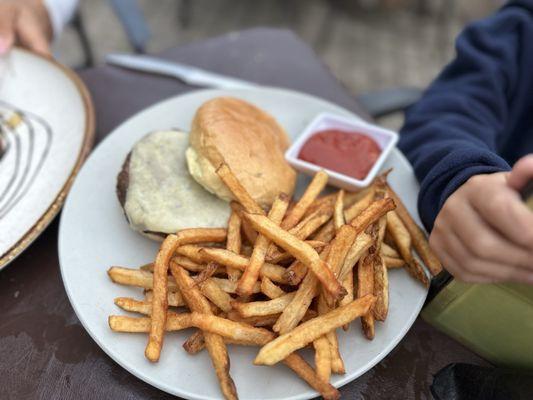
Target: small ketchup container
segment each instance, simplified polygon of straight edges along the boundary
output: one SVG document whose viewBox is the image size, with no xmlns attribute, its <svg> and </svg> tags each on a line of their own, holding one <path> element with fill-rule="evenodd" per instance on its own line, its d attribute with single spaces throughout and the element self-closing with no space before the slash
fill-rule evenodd
<svg viewBox="0 0 533 400">
<path fill-rule="evenodd" d="M 348 190 L 353 191 L 364 188 L 370 185 L 380 170 L 384 162 L 398 141 L 398 134 L 394 132 L 366 122 L 353 118 L 341 116 L 329 113 L 321 113 L 312 120 L 298 137 L 297 139 L 285 153 L 285 157 L 289 163 L 297 170 L 309 175 L 313 175 L 320 170 L 325 170 L 329 176 L 329 184 Z M 379 156 L 375 160 L 363 179 L 358 179 L 352 176 L 336 171 L 335 166 L 330 163 L 329 168 L 301 159 L 300 154 L 305 145 L 313 136 L 320 134 L 321 138 L 325 138 L 328 134 L 323 131 L 341 131 L 343 137 L 349 134 L 355 135 L 353 139 L 361 139 L 361 136 L 365 136 L 373 140 L 380 150 Z M 359 157 L 354 152 L 353 157 Z M 317 149 L 315 142 L 315 152 Z M 350 139 L 348 136 L 344 139 Z"/>
</svg>

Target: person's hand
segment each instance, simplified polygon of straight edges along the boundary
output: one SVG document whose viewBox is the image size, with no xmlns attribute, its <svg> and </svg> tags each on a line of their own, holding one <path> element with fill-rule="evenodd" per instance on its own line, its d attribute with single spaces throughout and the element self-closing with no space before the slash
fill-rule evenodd
<svg viewBox="0 0 533 400">
<path fill-rule="evenodd" d="M 50 43 L 52 35 L 52 28 L 48 12 L 42 0 L 0 0 L 0 55 L 4 54 L 15 44 L 19 45 L 37 53 L 45 55 L 50 55 Z"/>
<path fill-rule="evenodd" d="M 497 173 L 472 177 L 447 199 L 436 220 L 430 236 L 430 245 L 450 273 L 461 281 L 482 283 L 511 281 L 533 284 L 533 213 L 523 203 L 518 192 L 533 176 L 533 154 L 518 161 L 510 173 Z"/>
</svg>

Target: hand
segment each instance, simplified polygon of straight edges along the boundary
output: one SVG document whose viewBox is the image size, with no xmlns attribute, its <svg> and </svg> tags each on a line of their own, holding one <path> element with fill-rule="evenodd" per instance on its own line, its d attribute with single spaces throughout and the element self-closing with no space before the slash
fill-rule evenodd
<svg viewBox="0 0 533 400">
<path fill-rule="evenodd" d="M 533 176 L 533 154 L 518 161 L 510 173 L 497 173 L 472 177 L 447 199 L 435 222 L 429 243 L 448 271 L 460 280 L 468 282 L 486 283 L 512 281 L 533 284 L 533 213 L 523 203 L 518 192 Z"/>
<path fill-rule="evenodd" d="M 46 8 L 41 0 L 0 0 L 0 55 L 5 54 L 15 43 L 37 53 L 48 56 L 50 55 L 50 43 L 52 36 L 52 29 L 50 19 Z"/>
</svg>

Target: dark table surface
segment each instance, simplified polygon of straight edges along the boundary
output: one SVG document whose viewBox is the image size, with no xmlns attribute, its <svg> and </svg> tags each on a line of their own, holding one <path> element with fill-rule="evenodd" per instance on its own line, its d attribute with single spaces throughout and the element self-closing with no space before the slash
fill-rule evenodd
<svg viewBox="0 0 533 400">
<path fill-rule="evenodd" d="M 165 399 L 173 397 L 139 380 L 114 362 L 102 351 L 83 329 L 68 301 L 60 276 L 57 249 L 58 221 L 56 220 L 37 241 L 0 274 L 0 399 Z M 164 57 L 267 85 L 290 88 L 322 97 L 364 116 L 364 112 L 353 98 L 330 73 L 309 47 L 287 30 L 255 29 L 184 46 L 162 53 Z M 484 365 L 484 361 L 467 349 L 418 319 L 403 340 L 381 363 L 358 379 L 342 388 L 343 399 L 432 399 L 429 388 L 435 372 L 452 362 L 467 362 Z M 101 139 L 126 118 L 159 100 L 196 89 L 171 79 L 130 72 L 106 66 L 102 66 L 80 73 L 92 94 L 95 105 L 97 124 L 97 141 Z"/>
</svg>

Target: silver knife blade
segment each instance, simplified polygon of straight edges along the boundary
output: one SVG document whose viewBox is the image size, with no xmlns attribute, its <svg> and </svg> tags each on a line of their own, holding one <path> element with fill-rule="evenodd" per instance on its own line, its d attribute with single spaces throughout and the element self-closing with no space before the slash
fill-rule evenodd
<svg viewBox="0 0 533 400">
<path fill-rule="evenodd" d="M 248 89 L 258 87 L 254 83 L 218 74 L 180 63 L 167 61 L 159 58 L 142 55 L 119 54 L 115 53 L 106 56 L 106 63 L 128 69 L 173 77 L 186 83 L 194 85 L 225 89 Z"/>
</svg>

